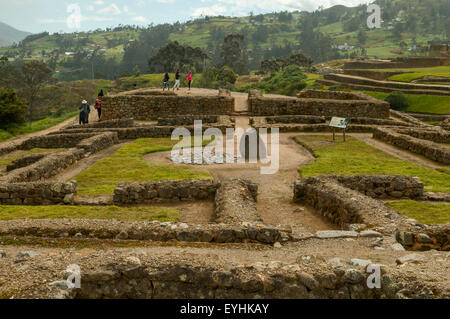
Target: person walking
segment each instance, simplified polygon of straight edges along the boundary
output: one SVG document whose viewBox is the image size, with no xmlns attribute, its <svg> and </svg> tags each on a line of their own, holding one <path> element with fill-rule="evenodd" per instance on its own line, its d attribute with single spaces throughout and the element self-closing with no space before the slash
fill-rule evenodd
<svg viewBox="0 0 450 319">
<path fill-rule="evenodd" d="M 163 92 L 167 86 L 168 90 L 170 90 L 170 81 L 169 83 L 170 78 L 169 74 L 166 72 L 164 76 L 164 81 Z"/>
<path fill-rule="evenodd" d="M 85 123 L 85 117 L 84 108 L 84 104 L 88 102 L 85 100 L 83 100 L 81 106 L 79 108 L 80 113 L 79 114 L 79 125 L 84 125 Z"/>
<path fill-rule="evenodd" d="M 173 87 L 173 91 L 175 91 L 175 89 L 179 90 L 180 88 L 180 73 L 178 69 L 175 75 L 175 82 Z"/>
<path fill-rule="evenodd" d="M 193 75 L 192 72 L 189 72 L 189 74 L 184 76 L 188 77 L 187 78 L 189 91 L 191 90 L 191 87 Z"/>
<path fill-rule="evenodd" d="M 96 107 L 98 114 L 98 118 L 100 122 L 102 110 L 102 97 L 99 96 L 97 100 L 96 99 L 95 109 Z"/>
<path fill-rule="evenodd" d="M 84 100 L 82 105 L 84 116 L 84 124 L 89 124 L 89 120 L 90 110 L 91 112 L 90 106 L 86 100 Z"/>
</svg>

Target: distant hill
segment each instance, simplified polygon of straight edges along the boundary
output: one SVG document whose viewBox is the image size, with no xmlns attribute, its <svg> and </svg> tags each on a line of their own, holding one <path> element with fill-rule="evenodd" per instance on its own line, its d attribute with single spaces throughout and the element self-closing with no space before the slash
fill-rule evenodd
<svg viewBox="0 0 450 319">
<path fill-rule="evenodd" d="M 15 41 L 15 43 L 19 43 L 21 41 L 26 37 L 31 34 L 31 33 L 18 30 L 4 23 L 0 22 L 0 46 L 7 46 L 12 45 Z"/>
</svg>

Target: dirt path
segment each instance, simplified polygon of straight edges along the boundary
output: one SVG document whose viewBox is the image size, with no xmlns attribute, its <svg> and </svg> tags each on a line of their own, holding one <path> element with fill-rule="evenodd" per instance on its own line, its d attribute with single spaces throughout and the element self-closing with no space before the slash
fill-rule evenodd
<svg viewBox="0 0 450 319">
<path fill-rule="evenodd" d="M 350 135 L 363 142 L 387 153 L 401 159 L 413 162 L 427 168 L 436 169 L 442 168 L 446 168 L 446 165 L 442 165 L 436 162 L 426 159 L 426 158 L 408 151 L 400 149 L 396 147 L 372 138 L 372 134 L 350 134 Z"/>
<path fill-rule="evenodd" d="M 12 145 L 18 144 L 31 137 L 40 136 L 48 134 L 62 129 L 67 126 L 73 125 L 78 123 L 78 117 L 73 117 L 57 125 L 47 129 L 40 131 L 28 134 L 18 136 L 1 143 L 0 144 L 0 148 Z"/>
<path fill-rule="evenodd" d="M 221 164 L 205 165 L 201 167 L 206 170 L 216 179 L 243 178 L 251 180 L 259 185 L 259 191 L 257 207 L 265 223 L 276 226 L 285 226 L 292 227 L 293 231 L 297 233 L 314 232 L 318 230 L 335 229 L 336 227 L 321 219 L 318 214 L 311 209 L 307 207 L 292 203 L 294 182 L 298 177 L 298 168 L 307 164 L 314 160 L 313 156 L 306 150 L 293 141 L 290 137 L 295 135 L 295 133 L 288 134 L 280 134 L 279 148 L 280 150 L 280 158 L 279 162 L 280 166 L 278 173 L 271 175 L 262 175 L 260 168 L 265 165 L 259 162 L 255 164 L 248 163 L 242 164 Z M 173 164 L 170 159 L 170 152 L 148 154 L 144 159 L 150 163 L 165 163 L 183 167 L 192 166 L 185 164 Z M 245 125 L 245 117 L 241 117 L 237 123 L 239 125 Z M 267 149 L 270 150 L 272 146 L 269 139 Z"/>
</svg>

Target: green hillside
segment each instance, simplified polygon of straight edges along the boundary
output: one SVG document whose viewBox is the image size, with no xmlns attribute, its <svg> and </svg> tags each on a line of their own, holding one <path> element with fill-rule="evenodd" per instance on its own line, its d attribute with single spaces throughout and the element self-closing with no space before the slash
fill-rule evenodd
<svg viewBox="0 0 450 319">
<path fill-rule="evenodd" d="M 0 55 L 5 55 L 12 60 L 39 59 L 49 63 L 56 72 L 59 80 L 68 81 L 92 77 L 91 67 L 80 71 L 85 65 L 95 63 L 94 77 L 113 79 L 119 77 L 148 71 L 148 59 L 156 54 L 159 49 L 172 40 L 184 45 L 201 48 L 209 56 L 208 63 L 216 65 L 221 61 L 220 50 L 224 39 L 228 34 L 238 33 L 243 35 L 249 62 L 248 70 L 258 70 L 262 60 L 289 56 L 292 52 L 300 50 L 314 59 L 314 63 L 321 63 L 329 60 L 350 58 L 363 55 L 373 58 L 387 58 L 399 56 L 426 54 L 429 44 L 433 42 L 449 42 L 450 18 L 450 2 L 446 0 L 376 0 L 382 9 L 382 29 L 369 30 L 366 23 L 368 16 L 366 5 L 350 8 L 340 5 L 313 12 L 282 12 L 242 17 L 204 17 L 183 23 L 165 24 L 142 28 L 134 26 L 121 26 L 114 28 L 69 34 L 53 34 L 43 33 L 28 37 L 18 45 L 0 48 Z M 316 43 L 320 43 L 320 48 L 313 47 Z"/>
</svg>

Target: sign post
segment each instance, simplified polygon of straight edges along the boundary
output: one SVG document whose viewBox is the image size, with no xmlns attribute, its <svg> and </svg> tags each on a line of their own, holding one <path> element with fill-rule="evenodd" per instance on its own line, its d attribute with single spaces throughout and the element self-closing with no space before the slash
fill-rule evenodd
<svg viewBox="0 0 450 319">
<path fill-rule="evenodd" d="M 329 126 L 333 128 L 333 141 L 335 141 L 335 132 L 336 128 L 344 129 L 343 130 L 343 134 L 344 142 L 346 141 L 346 130 L 348 127 L 349 122 L 350 124 L 350 119 L 337 117 L 332 117 Z"/>
</svg>

